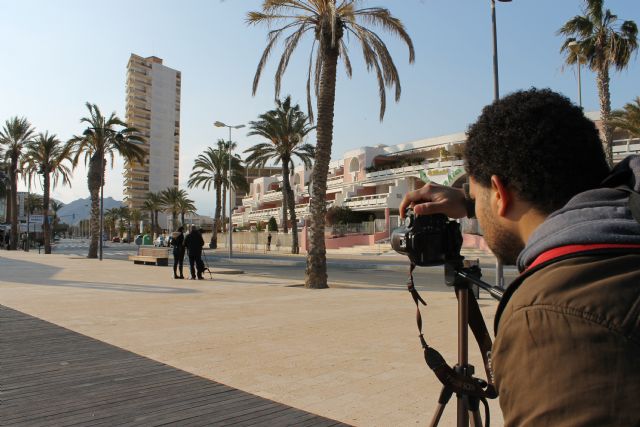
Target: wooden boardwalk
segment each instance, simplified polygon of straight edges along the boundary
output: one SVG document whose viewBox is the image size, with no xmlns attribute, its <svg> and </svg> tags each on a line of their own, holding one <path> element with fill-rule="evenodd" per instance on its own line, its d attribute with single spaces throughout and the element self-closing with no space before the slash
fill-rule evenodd
<svg viewBox="0 0 640 427">
<path fill-rule="evenodd" d="M 258 426 L 335 426 L 343 424 L 226 386 L 149 359 L 0 305 L 0 425 L 53 426 L 87 425 L 96 426 L 134 425 L 141 426 L 171 425 L 198 426 L 227 425 Z"/>
</svg>

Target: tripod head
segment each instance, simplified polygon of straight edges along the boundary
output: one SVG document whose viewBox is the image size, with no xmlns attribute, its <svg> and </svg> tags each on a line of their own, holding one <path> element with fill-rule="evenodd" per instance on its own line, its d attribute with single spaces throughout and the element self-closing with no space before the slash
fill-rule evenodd
<svg viewBox="0 0 640 427">
<path fill-rule="evenodd" d="M 481 280 L 482 275 L 480 266 L 477 263 L 473 264 L 465 261 L 464 257 L 459 256 L 452 259 L 450 258 L 446 259 L 444 264 L 445 268 L 445 282 L 447 286 L 453 286 L 457 288 L 466 288 L 470 289 L 471 285 L 475 285 L 489 293 L 494 298 L 499 301 L 501 300 L 504 292 L 501 288 L 492 285 Z"/>
</svg>

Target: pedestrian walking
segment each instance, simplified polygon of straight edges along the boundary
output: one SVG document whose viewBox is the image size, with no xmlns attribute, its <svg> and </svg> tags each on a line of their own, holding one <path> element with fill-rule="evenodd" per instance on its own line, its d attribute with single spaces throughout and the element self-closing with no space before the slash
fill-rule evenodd
<svg viewBox="0 0 640 427">
<path fill-rule="evenodd" d="M 189 234 L 185 238 L 184 242 L 188 253 L 190 268 L 191 279 L 195 281 L 196 277 L 199 280 L 203 280 L 204 264 L 201 257 L 202 255 L 202 248 L 204 244 L 204 241 L 201 234 L 196 226 L 192 226 Z M 196 269 L 197 271 L 197 277 L 196 274 Z"/>
<path fill-rule="evenodd" d="M 270 232 L 267 237 L 267 251 L 270 251 L 271 242 L 272 240 L 272 236 Z"/>
<path fill-rule="evenodd" d="M 173 248 L 173 255 L 174 259 L 173 266 L 173 279 L 184 279 L 183 272 L 183 264 L 185 252 L 185 245 L 184 228 L 181 226 L 169 238 L 168 245 Z"/>
</svg>

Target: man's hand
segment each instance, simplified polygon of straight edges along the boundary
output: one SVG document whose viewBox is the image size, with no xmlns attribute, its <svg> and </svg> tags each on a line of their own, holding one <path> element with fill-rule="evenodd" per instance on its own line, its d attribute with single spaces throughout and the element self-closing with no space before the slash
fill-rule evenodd
<svg viewBox="0 0 640 427">
<path fill-rule="evenodd" d="M 462 189 L 445 186 L 433 183 L 428 183 L 419 189 L 408 193 L 402 201 L 399 209 L 401 218 L 405 218 L 405 212 L 406 208 L 411 207 L 416 215 L 421 215 L 444 214 L 451 218 L 462 218 L 467 216 L 464 191 Z"/>
</svg>

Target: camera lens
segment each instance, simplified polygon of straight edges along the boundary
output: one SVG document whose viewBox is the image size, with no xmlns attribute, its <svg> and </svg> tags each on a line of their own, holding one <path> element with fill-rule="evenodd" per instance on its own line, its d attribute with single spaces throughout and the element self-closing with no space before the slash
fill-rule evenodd
<svg viewBox="0 0 640 427">
<path fill-rule="evenodd" d="M 410 228 L 413 226 L 414 215 L 410 215 L 406 217 L 405 216 L 404 225 L 405 227 Z"/>
</svg>

